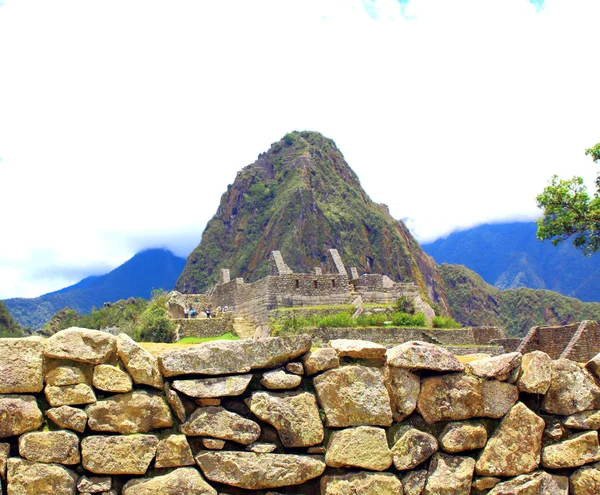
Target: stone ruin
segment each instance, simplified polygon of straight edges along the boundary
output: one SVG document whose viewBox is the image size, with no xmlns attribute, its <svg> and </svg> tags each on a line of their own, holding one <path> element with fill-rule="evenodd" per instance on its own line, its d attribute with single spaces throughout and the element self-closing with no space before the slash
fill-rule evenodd
<svg viewBox="0 0 600 495">
<path fill-rule="evenodd" d="M 221 341 L 167 350 L 155 357 L 124 334 L 115 335 L 73 327 L 46 338 L 0 339 L 0 491 L 12 495 L 149 495 L 285 494 L 328 495 L 518 495 L 598 495 L 600 484 L 600 385 L 600 355 L 581 366 L 565 358 L 553 359 L 542 351 L 504 354 L 463 364 L 443 347 L 414 340 L 389 349 L 368 341 L 334 340 L 326 347 L 313 350 L 310 336 Z"/>
</svg>

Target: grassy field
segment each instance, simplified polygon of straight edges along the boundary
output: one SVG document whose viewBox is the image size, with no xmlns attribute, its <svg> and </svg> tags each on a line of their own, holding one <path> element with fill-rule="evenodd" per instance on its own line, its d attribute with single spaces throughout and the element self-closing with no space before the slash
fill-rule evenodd
<svg viewBox="0 0 600 495">
<path fill-rule="evenodd" d="M 236 334 L 227 333 L 217 337 L 200 338 L 188 337 L 184 338 L 175 343 L 165 343 L 143 342 L 138 342 L 141 346 L 155 356 L 157 356 L 162 353 L 170 350 L 179 349 L 210 341 L 221 340 L 239 340 Z"/>
</svg>

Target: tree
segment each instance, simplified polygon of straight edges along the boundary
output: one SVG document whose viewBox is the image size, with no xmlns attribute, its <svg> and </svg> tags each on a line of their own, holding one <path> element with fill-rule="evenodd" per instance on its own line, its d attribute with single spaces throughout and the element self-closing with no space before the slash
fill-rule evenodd
<svg viewBox="0 0 600 495">
<path fill-rule="evenodd" d="M 541 240 L 550 240 L 555 246 L 567 239 L 572 238 L 573 245 L 582 250 L 584 254 L 589 255 L 597 252 L 600 248 L 600 172 L 596 179 L 596 191 L 591 198 L 581 177 L 574 177 L 569 180 L 563 180 L 554 175 L 550 183 L 536 199 L 538 207 L 543 209 L 543 216 L 537 220 L 537 238 Z M 591 156 L 594 162 L 600 161 L 600 142 L 593 147 L 586 150 L 585 154 Z"/>
</svg>

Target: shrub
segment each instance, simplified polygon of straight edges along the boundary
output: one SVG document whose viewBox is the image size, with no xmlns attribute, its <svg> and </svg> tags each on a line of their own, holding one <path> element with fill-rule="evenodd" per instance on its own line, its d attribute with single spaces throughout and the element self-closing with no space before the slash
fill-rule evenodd
<svg viewBox="0 0 600 495">
<path fill-rule="evenodd" d="M 440 316 L 435 316 L 432 321 L 432 328 L 453 329 L 462 328 L 461 324 L 450 317 Z"/>
<path fill-rule="evenodd" d="M 406 296 L 400 296 L 397 300 L 395 304 L 397 311 L 404 313 L 410 314 L 411 315 L 415 313 L 415 306 L 413 300 Z"/>
<path fill-rule="evenodd" d="M 148 306 L 142 313 L 133 337 L 138 337 L 140 341 L 151 342 L 164 342 L 169 343 L 173 341 L 174 332 L 176 325 L 168 316 L 165 304 L 168 298 L 168 294 L 163 291 L 154 291 L 150 302 Z"/>
</svg>

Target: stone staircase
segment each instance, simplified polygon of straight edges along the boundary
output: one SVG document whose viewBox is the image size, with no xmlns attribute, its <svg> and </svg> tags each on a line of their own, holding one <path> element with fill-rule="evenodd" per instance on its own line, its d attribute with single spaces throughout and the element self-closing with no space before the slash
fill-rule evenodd
<svg viewBox="0 0 600 495">
<path fill-rule="evenodd" d="M 242 339 L 249 339 L 254 337 L 255 330 L 255 326 L 244 317 L 235 317 L 233 323 L 233 330 L 236 335 Z"/>
</svg>

